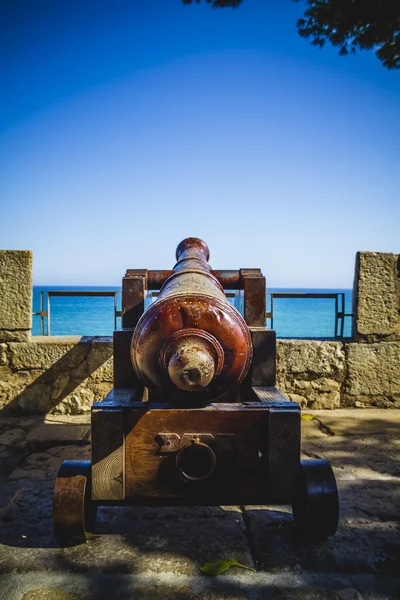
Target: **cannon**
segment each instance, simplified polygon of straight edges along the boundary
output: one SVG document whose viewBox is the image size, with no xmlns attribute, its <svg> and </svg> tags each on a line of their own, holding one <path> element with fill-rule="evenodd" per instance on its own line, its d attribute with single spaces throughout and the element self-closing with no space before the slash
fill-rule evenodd
<svg viewBox="0 0 400 600">
<path fill-rule="evenodd" d="M 64 461 L 57 474 L 53 502 L 53 532 L 61 545 L 88 540 L 93 532 L 97 507 L 101 505 L 165 506 L 212 505 L 292 504 L 295 525 L 299 533 L 310 538 L 323 539 L 336 533 L 339 516 L 338 490 L 330 463 L 325 459 L 300 460 L 300 406 L 286 398 L 276 387 L 276 334 L 266 327 L 266 280 L 259 269 L 213 270 L 209 264 L 209 248 L 199 238 L 187 238 L 177 246 L 175 267 L 168 271 L 128 270 L 122 282 L 122 328 L 114 332 L 114 387 L 103 401 L 93 404 L 91 413 L 92 461 Z"/>
</svg>

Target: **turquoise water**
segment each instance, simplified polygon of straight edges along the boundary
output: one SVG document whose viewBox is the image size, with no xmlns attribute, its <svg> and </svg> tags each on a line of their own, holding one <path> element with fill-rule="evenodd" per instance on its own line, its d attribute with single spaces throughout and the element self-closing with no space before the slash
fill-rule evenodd
<svg viewBox="0 0 400 600">
<path fill-rule="evenodd" d="M 110 297 L 51 297 L 51 335 L 82 335 L 97 336 L 112 335 L 114 328 L 114 299 Z M 334 337 L 335 317 L 335 299 L 284 298 L 280 299 L 274 298 L 274 318 L 273 325 L 278 337 L 284 338 L 321 337 L 327 338 Z M 39 306 L 40 290 L 50 290 L 69 291 L 74 290 L 85 291 L 117 291 L 117 310 L 121 309 L 121 288 L 109 287 L 63 287 L 51 286 L 44 287 L 34 286 L 33 291 L 33 312 L 39 312 Z M 351 314 L 352 290 L 344 289 L 279 289 L 270 288 L 270 292 L 324 293 L 341 292 L 345 294 L 345 312 Z M 39 316 L 33 316 L 32 335 L 40 335 L 40 320 Z M 345 318 L 344 336 L 348 338 L 351 334 L 351 317 Z M 121 327 L 121 319 L 117 317 L 117 328 Z M 270 310 L 270 296 L 268 296 L 268 303 L 267 310 Z M 46 307 L 46 294 L 44 294 L 44 310 Z M 266 326 L 270 326 L 269 319 Z"/>
</svg>

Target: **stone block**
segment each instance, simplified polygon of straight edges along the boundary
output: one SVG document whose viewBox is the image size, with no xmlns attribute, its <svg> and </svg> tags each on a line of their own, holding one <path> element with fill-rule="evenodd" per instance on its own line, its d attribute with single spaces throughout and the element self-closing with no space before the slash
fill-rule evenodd
<svg viewBox="0 0 400 600">
<path fill-rule="evenodd" d="M 3 343 L 0 343 L 0 367 L 4 367 L 8 365 L 8 349 L 7 344 Z"/>
<path fill-rule="evenodd" d="M 89 410 L 93 402 L 102 400 L 112 387 L 112 344 L 110 338 L 88 338 L 77 336 L 54 337 L 38 336 L 27 343 L 13 342 L 0 345 L 0 407 L 44 413 L 51 411 L 56 414 L 76 415 Z"/>
<path fill-rule="evenodd" d="M 244 592 L 237 592 L 231 588 L 233 587 L 231 584 L 229 591 L 224 591 L 217 589 L 212 589 L 204 590 L 198 594 L 192 596 L 192 600 L 248 600 L 249 596 Z M 277 598 L 274 595 L 274 600 Z"/>
<path fill-rule="evenodd" d="M 308 400 L 308 406 L 313 409 L 335 409 L 341 407 L 341 397 L 340 390 L 336 392 L 331 392 L 327 393 L 321 392 L 315 392 L 311 394 Z"/>
<path fill-rule="evenodd" d="M 58 368 L 61 370 L 78 366 L 86 357 L 88 346 L 85 342 L 80 343 L 80 336 L 51 337 L 43 336 L 38 336 L 30 343 L 10 343 L 10 350 L 12 367 L 17 370 L 26 370 L 35 369 L 46 370 L 52 368 Z"/>
<path fill-rule="evenodd" d="M 103 337 L 101 338 L 92 338 L 89 348 L 88 357 L 87 356 L 89 370 L 92 380 L 99 381 L 113 382 L 113 346 L 111 337 Z"/>
<path fill-rule="evenodd" d="M 52 414 L 69 415 L 77 415 L 90 410 L 95 398 L 93 392 L 84 385 L 81 385 L 76 388 L 59 402 L 48 406 L 46 412 L 50 410 Z"/>
<path fill-rule="evenodd" d="M 375 341 L 385 337 L 393 340 L 400 339 L 400 291 L 399 268 L 399 255 L 387 253 L 365 252 L 358 252 L 356 259 L 356 264 L 353 305 L 354 318 L 353 323 L 353 330 L 356 341 Z"/>
<path fill-rule="evenodd" d="M 193 592 L 191 588 L 184 586 L 167 586 L 163 585 L 159 586 L 149 585 L 144 586 L 137 586 L 135 590 L 135 600 L 193 600 Z"/>
<path fill-rule="evenodd" d="M 45 588 L 41 587 L 36 589 L 25 592 L 21 600 L 84 600 L 84 596 L 74 594 L 74 593 L 65 592 L 65 591 L 58 588 Z"/>
<path fill-rule="evenodd" d="M 34 382 L 30 385 L 20 390 L 12 399 L 10 408 L 14 410 L 21 409 L 27 412 L 38 413 L 46 413 L 52 407 L 51 392 L 51 386 L 46 383 L 39 380 Z"/>
<path fill-rule="evenodd" d="M 292 375 L 278 379 L 278 387 L 291 401 L 299 403 L 302 408 L 306 407 L 316 409 L 329 409 L 341 407 L 341 383 L 333 379 L 323 378 L 319 378 L 310 380 L 306 379 L 299 379 Z"/>
<path fill-rule="evenodd" d="M 339 342 L 307 340 L 278 340 L 277 345 L 277 370 L 279 374 L 291 374 L 298 375 L 303 374 L 309 378 L 322 377 L 334 378 L 339 380 L 344 377 L 345 365 L 345 357 L 343 344 Z"/>
<path fill-rule="evenodd" d="M 30 330 L 10 330 L 0 329 L 0 338 L 2 342 L 27 342 L 31 340 L 31 334 Z"/>
<path fill-rule="evenodd" d="M 0 292 L 1 296 L 0 309 L 0 340 L 3 341 L 2 330 L 7 331 L 7 342 L 13 335 L 14 330 L 17 336 L 19 330 L 30 332 L 32 325 L 32 251 L 0 250 Z"/>
<path fill-rule="evenodd" d="M 287 395 L 290 400 L 299 403 L 301 407 L 322 408 L 338 408 L 341 404 L 341 389 L 346 371 L 344 345 L 339 342 L 308 340 L 279 340 L 277 344 L 277 385 L 281 391 Z"/>
<path fill-rule="evenodd" d="M 351 343 L 346 346 L 348 372 L 345 385 L 346 394 L 355 398 L 373 406 L 374 400 L 385 399 L 389 402 L 388 406 L 400 405 L 400 342 L 383 342 L 379 343 L 363 344 Z"/>
<path fill-rule="evenodd" d="M 35 371 L 25 372 L 20 372 L 14 373 L 9 370 L 3 370 L 0 379 L 0 409 L 9 408 L 17 408 L 18 398 L 24 391 L 27 388 L 32 384 L 35 379 Z"/>
<path fill-rule="evenodd" d="M 109 393 L 113 386 L 112 382 L 106 381 L 100 381 L 95 380 L 94 382 L 91 378 L 87 380 L 87 387 L 93 394 L 93 401 L 98 402 L 104 399 L 105 396 Z"/>
</svg>

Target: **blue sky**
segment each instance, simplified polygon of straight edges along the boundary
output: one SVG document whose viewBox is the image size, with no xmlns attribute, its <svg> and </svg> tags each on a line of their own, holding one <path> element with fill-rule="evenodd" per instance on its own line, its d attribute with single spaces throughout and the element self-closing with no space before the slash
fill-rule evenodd
<svg viewBox="0 0 400 600">
<path fill-rule="evenodd" d="M 271 287 L 351 287 L 356 250 L 399 252 L 400 214 L 400 71 L 387 71 L 371 52 L 342 58 L 330 46 L 320 50 L 298 36 L 295 25 L 304 5 L 286 0 L 244 0 L 239 9 L 212 10 L 205 2 L 184 6 L 180 0 L 80 1 L 4 0 L 0 10 L 1 85 L 0 112 L 0 247 L 34 251 L 34 280 L 35 284 L 118 285 L 126 268 L 172 268 L 176 244 L 187 235 L 201 237 L 210 245 L 213 268 L 261 267 Z"/>
</svg>

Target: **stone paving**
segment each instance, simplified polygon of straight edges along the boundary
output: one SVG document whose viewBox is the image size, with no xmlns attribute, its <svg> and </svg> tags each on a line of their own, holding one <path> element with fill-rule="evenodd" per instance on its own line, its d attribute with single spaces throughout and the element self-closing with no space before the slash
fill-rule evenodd
<svg viewBox="0 0 400 600">
<path fill-rule="evenodd" d="M 0 600 L 88 600 L 99 598 L 170 600 L 241 600 L 326 598 L 342 600 L 400 598 L 400 410 L 356 409 L 341 409 L 334 411 L 306 411 L 311 417 L 302 419 L 304 457 L 329 459 L 335 471 L 341 496 L 341 519 L 338 534 L 323 543 L 303 542 L 295 536 L 290 508 L 283 506 L 148 508 L 126 508 L 104 507 L 99 510 L 95 535 L 87 544 L 60 549 L 53 538 L 51 519 L 52 493 L 56 471 L 63 459 L 90 459 L 90 432 L 88 416 L 67 417 L 63 416 L 11 418 L 0 418 Z M 222 558 L 234 559 L 243 564 L 256 569 L 256 573 L 234 568 L 217 577 L 204 576 L 199 570 L 202 563 Z"/>
</svg>

